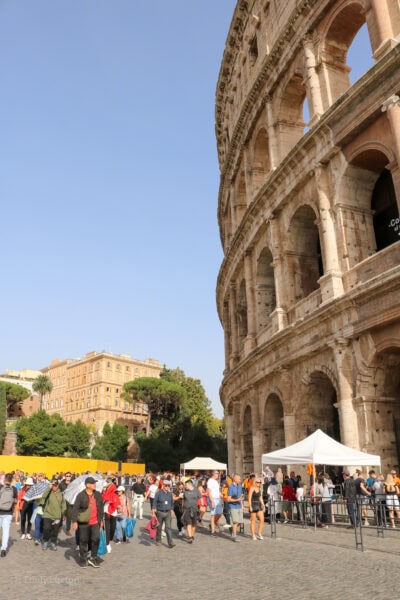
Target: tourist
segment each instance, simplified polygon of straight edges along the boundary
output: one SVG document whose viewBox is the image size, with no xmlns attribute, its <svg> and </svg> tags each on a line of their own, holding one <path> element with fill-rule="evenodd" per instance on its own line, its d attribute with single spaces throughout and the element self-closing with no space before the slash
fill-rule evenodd
<svg viewBox="0 0 400 600">
<path fill-rule="evenodd" d="M 129 504 L 128 499 L 125 493 L 125 488 L 123 485 L 119 485 L 116 491 L 119 497 L 120 501 L 120 505 L 118 508 L 118 513 L 116 523 L 116 543 L 120 543 L 122 537 L 122 541 L 127 543 L 129 540 L 126 536 L 125 532 L 127 520 L 131 516 L 130 512 L 130 508 Z"/>
<path fill-rule="evenodd" d="M 173 491 L 173 508 L 176 519 L 178 531 L 178 535 L 181 537 L 183 534 L 183 523 L 182 519 L 183 515 L 183 508 L 184 488 L 184 484 L 181 482 L 179 482 Z"/>
<path fill-rule="evenodd" d="M 237 532 L 238 526 L 243 524 L 243 489 L 241 483 L 241 478 L 239 474 L 234 474 L 233 480 L 228 489 L 228 496 L 227 498 L 231 516 L 232 524 L 232 540 L 235 542 L 239 541 L 237 537 Z"/>
<path fill-rule="evenodd" d="M 71 529 L 72 509 L 72 505 L 67 502 L 67 505 L 65 521 L 65 532 L 67 536 L 72 536 Z M 64 493 L 70 484 L 72 480 L 72 472 L 66 472 L 64 476 L 60 482 L 59 489 Z"/>
<path fill-rule="evenodd" d="M 282 496 L 282 489 L 281 485 L 277 480 L 275 476 L 273 476 L 270 481 L 267 492 L 271 508 L 271 512 L 270 517 L 272 519 L 276 518 L 280 518 L 281 513 L 282 509 L 282 504 L 281 500 Z"/>
<path fill-rule="evenodd" d="M 24 499 L 25 494 L 31 487 L 35 483 L 31 477 L 27 477 L 25 481 L 24 485 L 21 489 L 18 495 L 18 507 L 20 512 L 21 530 L 21 539 L 27 539 L 31 541 L 32 537 L 30 533 L 31 529 L 31 519 L 33 511 L 33 502 L 26 502 Z"/>
<path fill-rule="evenodd" d="M 386 493 L 385 488 L 384 477 L 381 473 L 376 479 L 371 491 L 375 499 L 375 510 L 377 525 L 384 526 L 386 521 L 385 507 L 386 503 Z"/>
<path fill-rule="evenodd" d="M 202 523 L 202 521 L 207 509 L 207 478 L 201 478 L 198 482 L 197 488 L 200 493 L 200 496 L 197 502 L 198 508 L 198 519 L 200 526 Z"/>
<path fill-rule="evenodd" d="M 79 532 L 79 542 L 80 564 L 81 568 L 86 568 L 88 564 L 96 569 L 100 566 L 100 562 L 97 556 L 97 552 L 100 539 L 100 530 L 103 526 L 103 522 L 104 512 L 102 496 L 96 489 L 96 480 L 92 477 L 85 478 L 85 489 L 77 495 L 73 506 L 72 519 L 72 529 Z M 91 551 L 91 557 L 87 559 L 89 543 Z"/>
<path fill-rule="evenodd" d="M 165 530 L 169 548 L 176 547 L 172 540 L 171 523 L 171 518 L 173 510 L 173 498 L 171 490 L 171 482 L 166 478 L 162 483 L 161 489 L 155 494 L 152 511 L 152 515 L 157 517 L 158 523 L 156 538 L 156 545 L 159 546 L 161 542 L 161 534 L 163 525 L 165 524 Z"/>
<path fill-rule="evenodd" d="M 356 506 L 357 490 L 355 482 L 348 472 L 344 470 L 343 475 L 343 492 L 344 500 L 346 504 L 348 514 L 350 519 L 350 523 L 349 528 L 354 528 L 356 525 L 356 517 L 355 510 Z"/>
<path fill-rule="evenodd" d="M 207 489 L 208 501 L 210 509 L 210 531 L 211 535 L 215 536 L 217 526 L 219 529 L 219 521 L 221 517 L 223 510 L 221 499 L 221 494 L 219 482 L 219 472 L 214 470 L 211 476 L 207 482 Z"/>
<path fill-rule="evenodd" d="M 0 529 L 2 532 L 2 537 L 0 555 L 2 558 L 6 556 L 8 548 L 9 534 L 13 515 L 13 511 L 17 504 L 18 492 L 16 488 L 12 484 L 13 476 L 11 472 L 7 474 L 4 474 L 3 483 L 0 487 Z"/>
<path fill-rule="evenodd" d="M 292 512 L 293 504 L 296 500 L 295 492 L 293 488 L 290 484 L 289 478 L 285 477 L 282 488 L 282 511 L 284 519 L 285 524 L 289 522 L 292 518 Z"/>
<path fill-rule="evenodd" d="M 202 496 L 198 488 L 196 488 L 192 480 L 188 480 L 185 485 L 185 488 L 183 494 L 183 505 L 184 509 L 183 516 L 183 523 L 185 524 L 187 533 L 187 540 L 189 543 L 193 543 L 195 538 L 195 532 L 197 521 L 197 502 Z"/>
<path fill-rule="evenodd" d="M 139 477 L 132 487 L 133 498 L 133 502 L 132 506 L 133 510 L 133 518 L 136 519 L 138 515 L 139 520 L 143 519 L 143 505 L 145 498 L 146 492 L 146 488 L 143 477 Z"/>
<path fill-rule="evenodd" d="M 366 482 L 363 474 L 360 469 L 356 469 L 357 476 L 355 482 L 357 493 L 357 499 L 360 503 L 362 508 L 362 515 L 364 519 L 364 526 L 369 526 L 368 515 L 368 511 L 369 499 L 371 496 L 371 492 L 369 492 L 366 486 Z"/>
<path fill-rule="evenodd" d="M 250 489 L 248 499 L 250 518 L 250 530 L 253 540 L 263 540 L 262 532 L 264 523 L 264 514 L 265 508 L 262 490 L 262 481 L 260 477 L 256 477 L 253 485 Z M 258 529 L 257 536 L 255 532 L 257 519 L 258 521 Z"/>
<path fill-rule="evenodd" d="M 386 500 L 386 505 L 388 510 L 389 518 L 392 528 L 396 527 L 395 523 L 394 512 L 399 520 L 400 518 L 400 508 L 398 495 L 399 493 L 399 487 L 395 483 L 395 479 L 391 473 L 386 476 L 385 484 Z"/>
<path fill-rule="evenodd" d="M 116 529 L 118 511 L 118 507 L 120 507 L 120 499 L 117 493 L 116 494 L 117 487 L 111 477 L 107 477 L 105 486 L 102 493 L 102 498 L 104 502 L 104 525 L 106 537 L 107 552 L 111 553 L 111 541 L 113 541 Z"/>
<path fill-rule="evenodd" d="M 66 511 L 66 503 L 63 494 L 59 488 L 59 482 L 57 479 L 53 479 L 49 489 L 44 492 L 41 501 L 43 508 L 43 536 L 42 549 L 47 551 L 47 548 L 54 551 L 57 550 L 57 538 L 60 527 L 60 524 Z"/>
</svg>

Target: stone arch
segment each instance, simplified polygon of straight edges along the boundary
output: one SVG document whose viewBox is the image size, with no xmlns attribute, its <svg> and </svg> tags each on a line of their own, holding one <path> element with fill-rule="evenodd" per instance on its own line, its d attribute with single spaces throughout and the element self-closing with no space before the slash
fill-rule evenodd
<svg viewBox="0 0 400 600">
<path fill-rule="evenodd" d="M 270 315 L 276 307 L 276 298 L 275 285 L 274 270 L 272 265 L 273 259 L 271 252 L 268 247 L 264 247 L 260 253 L 257 260 L 256 277 L 256 309 L 257 331 L 260 331 L 268 324 Z"/>
<path fill-rule="evenodd" d="M 320 429 L 338 441 L 340 441 L 340 425 L 338 407 L 338 394 L 337 389 L 328 373 L 330 374 L 329 369 L 321 370 L 321 367 L 317 367 L 302 379 L 305 389 L 296 412 L 298 433 L 300 438 L 313 433 L 316 429 Z"/>
<path fill-rule="evenodd" d="M 325 82 L 325 86 L 327 98 L 327 106 L 330 106 L 342 94 L 351 86 L 349 75 L 351 68 L 347 63 L 348 50 L 357 34 L 366 21 L 365 16 L 365 8 L 364 3 L 357 0 L 345 0 L 347 1 L 337 3 L 326 22 L 321 34 L 322 41 L 321 46 L 322 72 Z"/>
<path fill-rule="evenodd" d="M 281 95 L 278 116 L 278 127 L 280 147 L 280 154 L 282 158 L 294 147 L 304 134 L 303 106 L 306 98 L 306 90 L 304 82 L 303 72 L 295 71 L 285 86 Z"/>
<path fill-rule="evenodd" d="M 283 405 L 279 396 L 275 393 L 270 393 L 267 398 L 264 405 L 263 420 L 263 452 L 270 452 L 285 447 L 284 415 Z"/>
<path fill-rule="evenodd" d="M 333 369 L 323 364 L 318 364 L 307 370 L 304 374 L 301 380 L 303 384 L 307 386 L 311 384 L 311 377 L 314 372 L 320 372 L 326 375 L 332 384 L 335 389 L 338 396 L 339 396 L 339 385 L 336 373 Z"/>
<path fill-rule="evenodd" d="M 254 460 L 253 436 L 252 413 L 252 409 L 250 405 L 247 405 L 244 410 L 243 415 L 242 427 L 243 437 L 243 469 L 245 473 L 251 472 L 253 470 Z"/>
<path fill-rule="evenodd" d="M 382 467 L 387 469 L 400 464 L 400 345 L 398 340 L 387 341 L 381 344 L 372 362 L 372 366 L 374 374 L 371 389 L 374 395 L 368 411 L 369 425 L 369 430 L 371 437 L 371 442 L 377 453 L 381 455 Z"/>
<path fill-rule="evenodd" d="M 265 128 L 260 128 L 254 140 L 253 149 L 252 174 L 253 189 L 255 194 L 260 189 L 265 182 L 270 169 L 269 149 L 267 132 Z"/>
<path fill-rule="evenodd" d="M 247 313 L 248 309 L 247 305 L 246 286 L 246 280 L 242 279 L 239 287 L 237 301 L 237 308 L 238 330 L 239 344 L 243 345 L 246 337 L 248 333 L 248 324 Z"/>
<path fill-rule="evenodd" d="M 349 163 L 341 179 L 339 187 L 339 201 L 346 205 L 344 224 L 344 235 L 348 267 L 351 268 L 369 256 L 399 240 L 398 221 L 399 216 L 398 205 L 391 172 L 387 168 L 393 155 L 384 144 L 376 142 L 372 144 L 364 144 L 352 152 Z"/>
<path fill-rule="evenodd" d="M 290 250 L 288 258 L 289 268 L 292 277 L 293 297 L 294 302 L 306 297 L 319 287 L 318 279 L 323 275 L 323 267 L 319 232 L 316 222 L 316 215 L 313 208 L 309 205 L 303 205 L 296 210 L 292 217 L 289 228 Z"/>
</svg>

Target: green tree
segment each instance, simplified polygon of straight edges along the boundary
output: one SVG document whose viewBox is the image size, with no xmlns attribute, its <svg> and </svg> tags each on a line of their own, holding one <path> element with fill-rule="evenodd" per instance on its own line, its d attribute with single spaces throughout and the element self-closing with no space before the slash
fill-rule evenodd
<svg viewBox="0 0 400 600">
<path fill-rule="evenodd" d="M 148 418 L 146 428 L 146 434 L 150 435 L 150 429 L 156 429 L 165 430 L 169 429 L 171 423 L 183 416 L 185 413 L 186 390 L 180 385 L 160 378 L 144 377 L 128 382 L 124 384 L 124 392 L 122 395 L 124 399 L 130 401 L 139 400 L 147 404 L 148 408 Z"/>
<path fill-rule="evenodd" d="M 24 400 L 30 396 L 30 391 L 23 386 L 7 382 L 0 382 L 0 387 L 5 395 L 6 406 L 5 411 L 5 418 L 9 415 L 10 410 L 13 405 L 18 403 Z"/>
<path fill-rule="evenodd" d="M 92 457 L 99 460 L 121 461 L 126 459 L 127 450 L 129 442 L 129 436 L 127 428 L 123 425 L 116 423 L 112 426 L 106 423 L 103 429 L 102 435 L 98 437 L 92 451 Z"/>
<path fill-rule="evenodd" d="M 39 393 L 40 397 L 40 412 L 43 407 L 43 397 L 46 393 L 50 393 L 53 389 L 53 385 L 50 378 L 45 375 L 39 375 L 33 383 L 32 387 L 35 392 Z"/>
<path fill-rule="evenodd" d="M 74 423 L 66 422 L 68 451 L 72 456 L 85 458 L 89 455 L 90 449 L 90 442 L 91 432 L 88 426 L 86 426 L 80 419 Z"/>
<path fill-rule="evenodd" d="M 68 448 L 68 435 L 65 423 L 58 414 L 49 415 L 42 410 L 29 417 L 24 417 L 19 420 L 16 425 L 17 437 L 17 450 L 19 454 L 24 455 L 51 456 L 63 456 Z"/>
</svg>

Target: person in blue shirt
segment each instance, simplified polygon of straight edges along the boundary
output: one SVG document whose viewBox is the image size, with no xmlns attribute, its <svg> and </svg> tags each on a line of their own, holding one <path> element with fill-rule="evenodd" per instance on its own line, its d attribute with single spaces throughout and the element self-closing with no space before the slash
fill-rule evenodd
<svg viewBox="0 0 400 600">
<path fill-rule="evenodd" d="M 227 495 L 228 506 L 230 510 L 232 521 L 232 540 L 235 542 L 239 541 L 237 538 L 237 531 L 238 525 L 243 523 L 243 492 L 241 482 L 241 478 L 239 474 L 234 474 L 232 482 L 228 489 L 228 497 Z"/>
<path fill-rule="evenodd" d="M 156 545 L 159 546 L 161 542 L 161 535 L 163 523 L 165 522 L 165 530 L 169 548 L 176 547 L 172 540 L 171 523 L 171 517 L 173 513 L 173 508 L 174 504 L 173 497 L 171 490 L 171 482 L 164 478 L 161 489 L 156 492 L 154 499 L 152 510 L 152 515 L 157 517 L 158 523 L 156 538 Z"/>
</svg>

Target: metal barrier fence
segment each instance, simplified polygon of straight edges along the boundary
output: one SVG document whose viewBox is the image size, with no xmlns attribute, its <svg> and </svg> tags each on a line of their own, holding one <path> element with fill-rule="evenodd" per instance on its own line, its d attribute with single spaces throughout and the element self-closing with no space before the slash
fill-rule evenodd
<svg viewBox="0 0 400 600">
<path fill-rule="evenodd" d="M 354 530 L 355 545 L 357 550 L 364 551 L 363 528 L 368 527 L 376 529 L 377 536 L 384 537 L 385 530 L 389 529 L 388 509 L 385 503 L 374 498 L 357 497 L 353 500 L 347 500 L 340 496 L 334 496 L 331 501 L 320 501 L 309 498 L 305 498 L 301 501 L 274 500 L 269 497 L 268 504 L 267 521 L 269 521 L 271 537 L 276 539 L 276 529 L 277 523 L 289 523 L 298 525 L 305 528 L 310 527 L 318 528 L 331 527 L 344 527 Z"/>
</svg>

